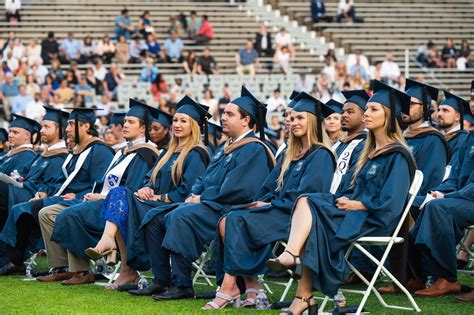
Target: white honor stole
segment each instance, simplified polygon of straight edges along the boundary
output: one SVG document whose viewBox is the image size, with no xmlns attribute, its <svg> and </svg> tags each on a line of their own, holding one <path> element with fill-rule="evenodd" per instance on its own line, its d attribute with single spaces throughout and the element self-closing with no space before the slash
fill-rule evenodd
<svg viewBox="0 0 474 315">
<path fill-rule="evenodd" d="M 138 154 L 135 152 L 126 155 L 121 161 L 117 163 L 117 161 L 123 156 L 122 149 L 116 153 L 105 174 L 103 178 L 103 186 L 100 195 L 106 196 L 110 190 L 114 188 L 119 186 L 122 178 L 129 165 L 134 158 Z M 93 192 L 95 187 L 96 183 L 94 185 Z"/>
<path fill-rule="evenodd" d="M 73 172 L 70 174 L 67 173 L 67 166 L 73 157 L 73 154 L 69 154 L 66 159 L 62 166 L 62 170 L 65 176 L 67 177 L 65 181 L 60 188 L 54 195 L 54 196 L 58 197 L 59 195 L 60 197 L 63 192 L 73 180 L 81 168 L 89 154 L 92 148 L 93 147 L 91 147 L 81 153 L 75 165 Z"/>
<path fill-rule="evenodd" d="M 343 176 L 347 171 L 352 154 L 357 145 L 365 139 L 354 139 L 349 144 L 340 155 L 337 160 L 336 169 L 331 186 L 330 192 L 335 193 L 338 188 Z M 335 152 L 336 148 L 342 143 L 339 140 L 332 148 Z"/>
</svg>

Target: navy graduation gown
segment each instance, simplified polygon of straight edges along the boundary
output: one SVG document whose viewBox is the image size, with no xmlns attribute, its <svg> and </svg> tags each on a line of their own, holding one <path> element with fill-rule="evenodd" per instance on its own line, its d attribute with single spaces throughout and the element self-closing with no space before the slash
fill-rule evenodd
<svg viewBox="0 0 474 315">
<path fill-rule="evenodd" d="M 451 151 L 451 158 L 448 164 L 452 166 L 453 167 L 455 163 L 459 160 L 458 154 L 461 147 L 468 137 L 469 133 L 467 130 L 459 130 L 450 134 L 446 134 L 445 137 Z"/>
<path fill-rule="evenodd" d="M 5 174 L 9 176 L 16 169 L 22 177 L 25 177 L 27 174 L 31 164 L 35 157 L 35 153 L 33 149 L 25 148 L 19 148 L 8 151 L 8 153 L 0 157 L 0 172 Z"/>
<path fill-rule="evenodd" d="M 291 218 L 291 212 L 295 201 L 303 193 L 329 192 L 335 168 L 335 161 L 334 156 L 330 150 L 322 147 L 315 147 L 312 151 L 308 152 L 301 159 L 292 161 L 285 173 L 281 189 L 277 191 L 277 180 L 280 173 L 280 167 L 275 167 L 262 187 L 264 188 L 254 200 L 271 203 L 270 205 L 258 208 L 230 211 L 227 216 L 225 230 L 225 240 L 222 244 L 218 231 L 216 235 L 215 259 L 218 281 L 222 280 L 222 271 L 234 275 L 248 276 L 266 273 L 265 261 L 271 257 L 273 242 L 287 239 Z M 273 184 L 273 191 L 265 192 L 270 183 Z"/>
<path fill-rule="evenodd" d="M 105 221 L 101 214 L 104 204 L 104 199 L 85 202 L 74 205 L 63 210 L 57 216 L 51 239 L 77 255 L 87 258 L 83 251 L 87 248 L 95 246 L 102 235 L 105 227 Z M 136 154 L 124 172 L 119 185 L 134 191 L 138 190 L 143 184 L 144 178 L 158 157 L 158 151 L 147 148 L 141 148 L 140 154 Z M 125 159 L 128 154 L 124 154 L 117 159 L 111 169 Z M 96 192 L 101 193 L 97 189 Z"/>
<path fill-rule="evenodd" d="M 61 197 L 51 196 L 44 199 L 30 202 L 24 202 L 16 205 L 11 208 L 5 227 L 0 235 L 0 239 L 6 242 L 11 246 L 15 246 L 16 242 L 16 223 L 22 214 L 32 215 L 36 220 L 38 211 L 45 207 L 56 204 L 61 204 L 69 206 L 82 202 L 83 198 L 86 193 L 91 192 L 94 185 L 95 180 L 99 178 L 102 179 L 113 157 L 113 150 L 102 142 L 98 141 L 91 141 L 81 152 L 74 154 L 67 166 L 67 173 L 71 174 L 74 169 L 80 153 L 84 152 L 88 147 L 92 148 L 85 160 L 80 170 L 70 184 L 64 191 L 63 194 L 71 192 L 76 194 L 76 198 L 71 200 L 65 200 Z M 56 172 L 63 172 L 59 168 Z M 101 186 L 102 182 L 97 186 Z"/>
<path fill-rule="evenodd" d="M 200 195 L 200 203 L 192 204 L 184 203 L 163 207 L 162 211 L 174 210 L 164 216 L 164 220 L 166 228 L 166 234 L 163 241 L 162 247 L 180 255 L 191 262 L 199 257 L 205 245 L 210 243 L 214 237 L 217 224 L 221 216 L 229 211 L 231 206 L 251 202 L 260 186 L 271 171 L 266 149 L 260 142 L 250 142 L 239 147 L 226 155 L 224 147 L 220 148 L 214 156 L 207 170 L 202 178 L 197 180 L 192 190 L 193 194 Z M 256 138 L 251 132 L 245 138 Z M 152 218 L 144 218 L 145 225 Z"/>
<path fill-rule="evenodd" d="M 312 228 L 307 240 L 305 252 L 301 262 L 312 271 L 312 287 L 329 296 L 334 296 L 345 277 L 348 268 L 344 259 L 345 253 L 351 242 L 363 236 L 390 235 L 398 223 L 405 204 L 410 184 L 410 165 L 405 155 L 396 150 L 392 149 L 367 160 L 356 177 L 353 191 L 349 192 L 338 191 L 336 195 L 320 193 L 306 195 L 312 215 Z M 368 211 L 341 211 L 335 205 L 335 199 L 344 195 L 352 200 L 362 201 Z"/>
<path fill-rule="evenodd" d="M 146 186 L 153 188 L 155 195 L 168 194 L 168 199 L 174 202 L 183 202 L 190 193 L 192 186 L 198 177 L 205 173 L 209 158 L 201 147 L 196 147 L 189 152 L 183 163 L 182 181 L 176 187 L 173 183 L 171 175 L 171 171 L 172 167 L 179 155 L 179 152 L 175 152 L 164 166 L 159 171 L 157 175 L 155 184 L 149 182 L 153 169 L 148 173 Z M 149 259 L 145 252 L 143 231 L 137 232 L 145 216 L 154 208 L 169 204 L 161 201 L 140 201 L 133 193 L 139 189 L 133 190 L 124 188 L 128 205 L 128 219 L 126 228 L 127 264 L 133 268 L 139 270 L 149 270 Z"/>
<path fill-rule="evenodd" d="M 415 241 L 415 245 L 421 245 L 428 249 L 432 258 L 448 272 L 451 277 L 456 277 L 456 247 L 464 234 L 464 229 L 474 223 L 474 133 L 471 131 L 468 138 L 459 151 L 459 161 L 458 166 L 451 174 L 453 177 L 458 176 L 458 181 L 452 180 L 450 185 L 446 182 L 437 189 L 446 192 L 444 198 L 429 201 L 421 212 L 411 233 Z"/>
<path fill-rule="evenodd" d="M 424 200 L 428 192 L 441 183 L 445 173 L 445 168 L 448 163 L 449 152 L 444 139 L 440 133 L 436 132 L 432 132 L 413 137 L 406 137 L 407 143 L 411 150 L 418 169 L 422 171 L 424 176 L 423 182 L 418 194 L 413 203 L 413 207 L 418 208 Z"/>
</svg>

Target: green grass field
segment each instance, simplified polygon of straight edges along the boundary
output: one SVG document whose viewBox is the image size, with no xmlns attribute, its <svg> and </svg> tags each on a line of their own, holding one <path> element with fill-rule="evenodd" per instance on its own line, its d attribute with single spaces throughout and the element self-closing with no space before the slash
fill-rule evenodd
<svg viewBox="0 0 474 315">
<path fill-rule="evenodd" d="M 10 276 L 8 277 L 0 277 L 0 314 L 140 314 L 184 314 L 207 313 L 199 310 L 208 300 L 187 300 L 164 302 L 157 302 L 148 297 L 135 297 L 123 292 L 117 292 L 107 291 L 99 285 L 84 285 L 69 287 L 64 286 L 59 283 L 41 283 L 34 281 L 23 281 L 23 276 Z M 470 315 L 474 314 L 474 304 L 459 304 L 453 302 L 453 296 L 433 299 L 415 299 L 424 314 L 463 314 Z M 388 310 L 380 306 L 375 298 L 370 297 L 365 309 L 373 314 L 409 314 L 409 312 Z M 409 305 L 404 296 L 398 295 L 387 297 L 387 302 L 392 304 Z M 248 314 L 256 312 L 255 310 L 239 310 L 229 307 L 223 311 L 227 314 Z M 463 284 L 474 286 L 474 277 L 469 275 L 461 275 L 460 279 Z M 360 296 L 346 294 L 348 304 L 355 304 L 359 302 Z M 203 292 L 215 290 L 215 287 L 197 286 L 196 291 Z M 274 287 L 275 293 L 269 300 L 277 300 L 281 294 L 281 288 Z M 45 258 L 40 258 L 39 268 L 46 269 Z M 263 314 L 277 314 L 277 311 L 258 311 Z M 288 297 L 294 297 L 294 287 Z"/>
</svg>

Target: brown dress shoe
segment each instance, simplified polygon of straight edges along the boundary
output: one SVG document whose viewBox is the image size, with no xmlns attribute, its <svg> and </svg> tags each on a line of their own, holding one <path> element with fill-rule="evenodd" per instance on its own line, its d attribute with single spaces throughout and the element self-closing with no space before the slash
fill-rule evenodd
<svg viewBox="0 0 474 315">
<path fill-rule="evenodd" d="M 404 285 L 407 290 L 412 293 L 416 291 L 421 290 L 425 288 L 425 286 L 423 281 L 419 279 L 409 279 L 407 283 Z M 378 291 L 381 294 L 396 294 L 401 292 L 397 285 L 391 284 L 390 285 L 383 287 L 379 288 Z"/>
<path fill-rule="evenodd" d="M 73 272 L 52 272 L 54 273 L 44 276 L 40 276 L 36 278 L 38 280 L 36 281 L 45 282 L 56 282 L 66 280 L 72 278 L 74 274 Z"/>
<path fill-rule="evenodd" d="M 64 285 L 73 285 L 86 284 L 93 283 L 95 282 L 95 278 L 93 273 L 89 271 L 85 271 L 87 272 L 76 272 L 73 277 L 67 280 L 62 281 L 63 286 Z"/>
<path fill-rule="evenodd" d="M 344 282 L 344 285 L 354 285 L 358 284 L 363 283 L 362 279 L 354 273 L 352 271 L 350 274 Z M 364 276 L 364 277 L 370 281 L 373 276 L 374 275 L 369 273 L 363 272 L 360 273 Z"/>
<path fill-rule="evenodd" d="M 455 301 L 459 303 L 474 303 L 474 290 L 469 293 L 459 296 L 455 297 Z"/>
<path fill-rule="evenodd" d="M 438 297 L 458 293 L 461 291 L 461 286 L 459 282 L 452 283 L 442 278 L 438 278 L 438 279 L 431 287 L 421 290 L 416 291 L 414 296 L 423 297 Z"/>
</svg>

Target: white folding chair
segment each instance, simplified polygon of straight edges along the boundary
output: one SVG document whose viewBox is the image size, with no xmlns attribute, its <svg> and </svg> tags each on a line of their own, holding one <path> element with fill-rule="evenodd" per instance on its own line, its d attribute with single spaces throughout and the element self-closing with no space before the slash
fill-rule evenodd
<svg viewBox="0 0 474 315">
<path fill-rule="evenodd" d="M 215 279 L 215 276 L 209 275 L 206 274 L 203 269 L 208 261 L 210 261 L 212 255 L 212 251 L 214 246 L 214 241 L 213 241 L 208 245 L 210 246 L 205 246 L 205 250 L 201 255 L 192 265 L 195 270 L 195 274 L 193 278 L 193 286 L 196 284 L 214 286 L 210 279 Z M 200 278 L 204 279 L 205 282 L 197 282 Z"/>
<path fill-rule="evenodd" d="M 294 281 L 294 279 L 290 277 L 288 281 L 284 282 L 273 280 L 266 280 L 264 276 L 265 275 L 259 275 L 258 278 L 258 282 L 262 284 L 264 286 L 265 290 L 271 294 L 273 294 L 273 292 L 269 286 L 269 284 L 281 286 L 285 287 L 284 288 L 284 290 L 281 296 L 279 301 L 284 301 Z M 283 241 L 277 241 L 274 246 L 272 252 L 273 257 L 277 257 L 277 251 L 280 246 L 287 247 L 287 243 Z"/>
<path fill-rule="evenodd" d="M 354 272 L 367 286 L 366 290 L 341 289 L 341 291 L 349 293 L 362 294 L 363 296 L 356 313 L 360 315 L 364 307 L 371 292 L 376 296 L 383 307 L 401 310 L 409 310 L 418 312 L 422 312 L 409 292 L 384 265 L 394 244 L 404 243 L 404 239 L 398 236 L 400 230 L 408 214 L 413 201 L 419 190 L 423 180 L 423 173 L 417 169 L 409 190 L 408 197 L 408 201 L 395 230 L 391 236 L 365 237 L 360 238 L 351 244 L 345 255 L 345 259 L 352 272 Z M 377 279 L 382 271 L 406 295 L 412 307 L 405 307 L 387 304 L 374 286 Z M 369 258 L 373 262 L 378 266 L 371 280 L 368 280 L 350 263 L 349 258 L 353 248 L 356 248 Z M 370 252 L 365 249 L 363 245 L 378 246 L 386 246 L 383 256 L 380 260 L 374 257 Z M 330 298 L 326 296 L 318 311 L 323 311 Z"/>
<path fill-rule="evenodd" d="M 458 269 L 457 272 L 470 274 L 474 275 L 474 251 L 471 246 L 470 248 L 467 248 L 464 244 L 465 239 L 467 238 L 470 232 L 474 232 L 474 225 L 470 225 L 472 226 L 467 227 L 464 236 L 459 244 L 457 251 L 457 255 L 462 250 L 464 250 L 468 255 L 468 264 L 467 264 L 465 269 Z"/>
</svg>

